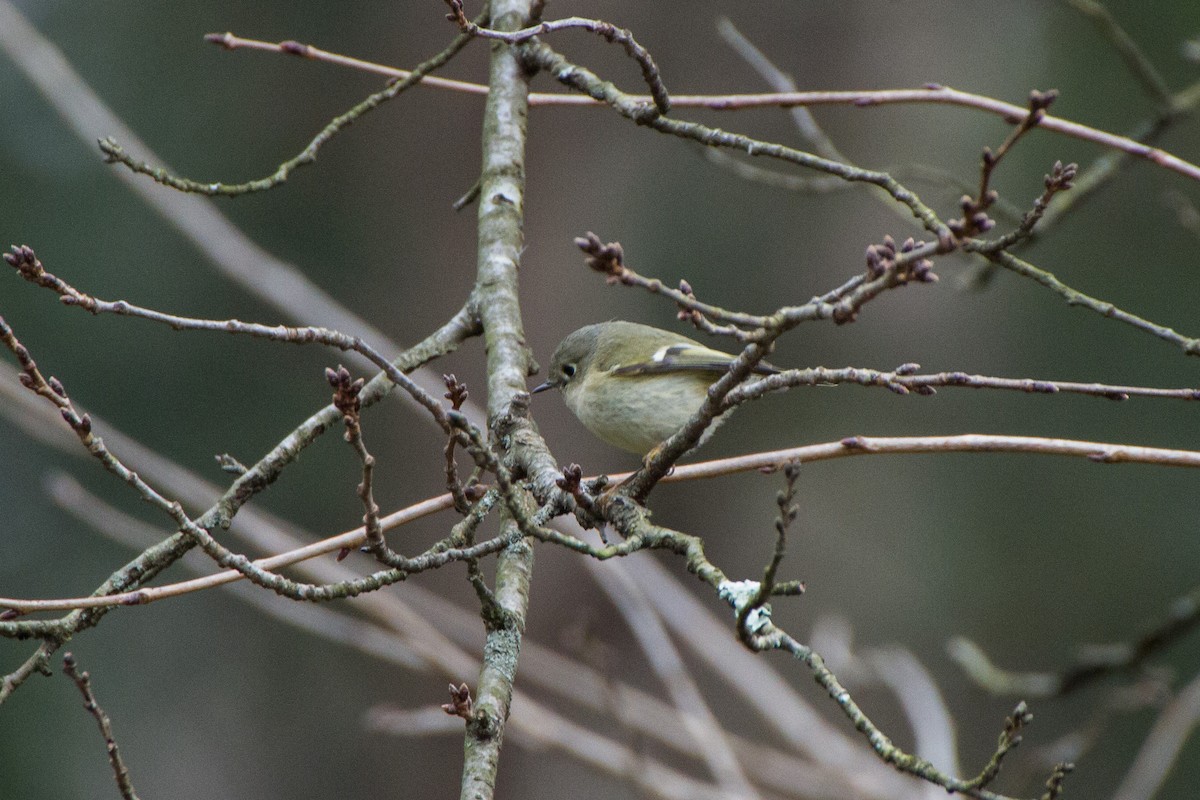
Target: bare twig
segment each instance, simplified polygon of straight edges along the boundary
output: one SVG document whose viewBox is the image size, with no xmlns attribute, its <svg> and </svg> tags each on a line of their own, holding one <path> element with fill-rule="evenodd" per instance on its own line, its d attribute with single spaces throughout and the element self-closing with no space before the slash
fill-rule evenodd
<svg viewBox="0 0 1200 800">
<path fill-rule="evenodd" d="M 717 95 L 674 95 L 671 99 L 672 108 L 706 108 L 716 110 L 739 110 L 768 107 L 788 108 L 821 105 L 844 105 L 859 108 L 896 104 L 941 104 L 962 106 L 997 115 L 1015 124 L 1029 112 L 1020 106 L 940 85 L 930 85 L 920 89 L 848 91 L 800 91 Z M 1148 146 L 1136 136 L 1121 136 L 1068 120 L 1047 115 L 1039 121 L 1038 127 L 1044 130 L 1096 143 L 1134 157 L 1141 158 L 1194 179 L 1200 179 L 1200 167 L 1162 150 Z M 530 93 L 531 106 L 598 106 L 606 102 L 595 97 L 572 94 Z M 486 94 L 487 86 L 443 79 L 426 79 L 430 86 L 477 94 Z M 409 71 L 361 63 L 348 59 L 346 65 L 399 77 L 408 76 Z M 1195 91 L 1172 96 L 1172 107 L 1179 111 L 1190 109 L 1196 101 Z M 233 38 L 238 45 L 284 52 L 283 45 Z M 652 103 L 654 98 L 648 95 L 629 95 L 634 103 Z M 336 63 L 344 63 L 339 59 L 329 58 Z"/>
<path fill-rule="evenodd" d="M 856 456 L 961 452 L 990 453 L 1003 452 L 1080 457 L 1099 464 L 1137 463 L 1200 468 L 1200 452 L 1087 441 L 1016 436 L 969 434 L 954 436 L 905 437 L 851 437 L 838 441 L 676 466 L 662 481 L 668 483 L 714 478 L 751 471 L 775 471 L 794 461 L 806 463 Z M 0 606 L 24 613 L 72 609 L 144 604 L 245 578 L 240 572 L 227 571 L 205 578 L 104 597 L 75 598 L 47 601 L 0 598 Z M 313 544 L 254 562 L 263 568 L 273 570 L 361 544 L 365 540 L 362 527 Z M 384 531 L 453 506 L 449 493 L 429 499 L 381 518 Z M 579 539 L 564 536 L 560 541 L 543 533 L 542 538 L 605 558 L 634 551 L 628 542 L 615 548 L 594 549 Z M 15 635 L 17 629 L 8 629 L 0 622 L 0 635 Z M 615 482 L 631 477 L 633 473 L 621 473 L 610 476 Z"/>
<path fill-rule="evenodd" d="M 1104 316 L 1129 325 L 1177 346 L 1187 355 L 1200 355 L 1200 338 L 1193 338 L 1182 335 L 1169 327 L 1161 325 L 1123 310 L 1108 302 L 1085 294 L 1061 282 L 1052 274 L 1005 251 L 991 251 L 987 243 L 966 242 L 963 249 L 972 252 L 979 252 L 996 264 L 1020 276 L 1028 278 L 1058 294 L 1070 305 L 1077 305 Z"/>
<path fill-rule="evenodd" d="M 786 553 L 787 532 L 800 510 L 794 503 L 796 482 L 799 476 L 800 461 L 791 461 L 783 467 L 785 478 L 785 489 L 780 491 L 775 498 L 780 511 L 774 525 L 776 532 L 775 548 L 771 559 L 763 570 L 763 577 L 745 600 L 738 603 L 736 628 L 739 638 L 752 647 L 752 640 L 770 620 L 771 608 L 766 602 L 775 594 L 798 594 L 804 592 L 804 583 L 794 582 L 785 588 L 778 584 L 776 578 L 778 569 Z"/>
<path fill-rule="evenodd" d="M 454 501 L 455 509 L 461 514 L 466 515 L 470 510 L 472 502 L 458 476 L 457 464 L 455 458 L 455 451 L 458 440 L 457 435 L 449 435 L 444 449 L 446 486 Z M 468 398 L 469 393 L 465 385 L 458 380 L 454 374 L 442 375 L 447 389 L 443 397 L 450 401 L 452 410 L 458 412 Z"/>
<path fill-rule="evenodd" d="M 992 174 L 1014 145 L 1030 131 L 1039 125 L 1049 107 L 1057 97 L 1057 91 L 1052 90 L 1047 92 L 1034 91 L 1030 93 L 1028 113 L 1017 122 L 1007 138 L 995 151 L 985 146 L 982 152 L 979 187 L 975 197 L 963 196 L 960 203 L 963 214 L 962 218 L 947 223 L 952 231 L 959 237 L 974 237 L 991 229 L 995 223 L 988 215 L 988 210 L 998 200 L 999 194 L 991 188 Z"/>
<path fill-rule="evenodd" d="M 175 175 L 165 168 L 153 166 L 126 153 L 123 147 L 111 136 L 98 141 L 107 163 L 120 163 L 136 173 L 143 174 L 162 184 L 180 191 L 205 195 L 234 197 L 270 189 L 285 182 L 294 170 L 315 162 L 318 151 L 330 140 L 361 117 L 420 82 L 424 76 L 448 62 L 473 39 L 470 35 L 460 34 L 441 52 L 414 68 L 407 76 L 392 83 L 386 88 L 369 96 L 347 111 L 336 117 L 319 132 L 300 153 L 280 164 L 270 176 L 241 183 L 199 181 Z M 225 45 L 224 37 L 211 35 L 206 39 Z M 303 46 L 297 48 L 280 46 L 280 51 L 302 50 Z"/>
<path fill-rule="evenodd" d="M 944 773 L 926 759 L 907 753 L 896 747 L 865 713 L 826 665 L 821 656 L 812 649 L 797 641 L 767 620 L 759 631 L 747 640 L 747 644 L 760 651 L 779 650 L 789 653 L 804 663 L 817 681 L 851 721 L 881 759 L 900 771 L 911 774 L 951 791 L 982 800 L 999 800 L 1003 797 L 984 788 L 997 776 L 1002 758 L 1020 742 L 1019 730 L 1032 719 L 1022 702 L 1006 720 L 997 748 L 988 763 L 977 776 L 967 779 L 958 778 Z"/>
<path fill-rule="evenodd" d="M 996 250 L 1004 249 L 1032 236 L 1035 228 L 1044 217 L 1050 207 L 1051 201 L 1058 195 L 1073 188 L 1078 172 L 1078 165 L 1073 163 L 1064 165 L 1061 161 L 1056 161 L 1050 173 L 1044 177 L 1044 192 L 1035 199 L 1033 208 L 1023 216 L 1020 224 L 1016 229 L 988 244 Z"/>
<path fill-rule="evenodd" d="M 379 505 L 375 502 L 373 490 L 375 459 L 368 450 L 362 435 L 360 394 L 366 381 L 362 378 L 353 379 L 346 367 L 339 365 L 337 370 L 326 368 L 326 378 L 334 390 L 333 405 L 343 416 L 343 421 L 346 431 L 343 438 L 352 446 L 362 465 L 362 478 L 356 490 L 364 509 L 363 519 L 366 544 L 364 548 L 386 563 L 389 558 L 394 560 L 397 556 L 386 544 L 379 518 Z M 338 557 L 343 559 L 349 551 L 343 548 Z"/>
<path fill-rule="evenodd" d="M 89 672 L 79 672 L 75 658 L 69 651 L 63 657 L 63 671 L 76 685 L 84 699 L 84 707 L 95 719 L 104 738 L 109 759 L 119 791 L 124 800 L 139 800 L 133 786 L 129 772 L 121 756 L 113 731 L 110 719 L 99 705 L 91 688 Z"/>
<path fill-rule="evenodd" d="M 515 31 L 503 31 L 487 29 L 466 19 L 460 0 L 446 0 L 452 11 L 446 16 L 456 23 L 464 34 L 501 41 L 511 44 L 519 44 L 549 33 L 569 29 L 580 29 L 589 31 L 613 43 L 620 44 L 629 56 L 637 62 L 653 99 L 655 107 L 660 114 L 669 113 L 671 101 L 657 66 L 649 52 L 635 40 L 630 31 L 600 20 L 575 17 L 545 22 Z"/>
<path fill-rule="evenodd" d="M 44 269 L 31 248 L 24 246 L 13 246 L 10 253 L 4 254 L 4 259 L 25 280 L 56 292 L 64 304 L 83 308 L 94 314 L 108 313 L 144 319 L 166 325 L 175 329 L 232 333 L 296 344 L 318 344 L 342 350 L 352 350 L 366 357 L 394 383 L 404 389 L 433 416 L 443 430 L 448 433 L 454 428 L 449 416 L 437 401 L 367 343 L 358 338 L 325 328 L 313 326 L 299 327 L 271 326 L 234 320 L 214 320 L 183 317 L 153 310 L 122 301 L 105 301 L 82 292 Z"/>
<path fill-rule="evenodd" d="M 900 395 L 910 394 L 931 395 L 939 388 L 966 388 L 1014 391 L 1031 394 L 1078 394 L 1118 401 L 1136 397 L 1200 401 L 1200 388 L 1166 388 L 1116 385 L 1035 379 L 1019 379 L 969 374 L 960 371 L 918 375 L 919 364 L 905 364 L 891 371 L 881 371 L 852 367 L 832 369 L 822 367 L 788 370 L 769 376 L 759 377 L 734 389 L 726 396 L 725 403 L 730 408 L 773 391 L 789 387 L 851 384 L 886 388 Z"/>
</svg>

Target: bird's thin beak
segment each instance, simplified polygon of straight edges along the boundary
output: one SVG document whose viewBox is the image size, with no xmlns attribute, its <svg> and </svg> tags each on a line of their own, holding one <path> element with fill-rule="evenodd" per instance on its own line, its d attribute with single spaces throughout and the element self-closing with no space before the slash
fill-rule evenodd
<svg viewBox="0 0 1200 800">
<path fill-rule="evenodd" d="M 535 394 L 549 389 L 555 388 L 555 385 L 551 381 L 547 381 L 531 389 L 531 394 Z"/>
</svg>

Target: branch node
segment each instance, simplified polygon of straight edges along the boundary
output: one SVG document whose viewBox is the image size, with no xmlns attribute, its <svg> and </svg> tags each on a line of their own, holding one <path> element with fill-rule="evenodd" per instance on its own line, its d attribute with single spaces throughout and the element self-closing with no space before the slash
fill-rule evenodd
<svg viewBox="0 0 1200 800">
<path fill-rule="evenodd" d="M 457 716 L 469 721 L 472 715 L 473 705 L 469 688 L 465 682 L 457 686 L 449 684 L 449 692 L 452 702 L 441 705 L 442 710 L 449 715 Z"/>
</svg>

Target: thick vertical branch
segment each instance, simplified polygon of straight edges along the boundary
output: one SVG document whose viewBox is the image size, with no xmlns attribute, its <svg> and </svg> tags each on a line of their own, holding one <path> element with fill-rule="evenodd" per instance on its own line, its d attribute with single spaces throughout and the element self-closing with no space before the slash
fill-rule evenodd
<svg viewBox="0 0 1200 800">
<path fill-rule="evenodd" d="M 519 60 L 514 46 L 493 42 L 489 93 L 483 125 L 483 151 L 478 228 L 478 252 L 476 297 L 486 339 L 487 355 L 489 424 L 493 424 L 497 416 L 508 411 L 515 393 L 524 392 L 529 356 L 525 346 L 519 306 L 517 272 L 523 241 L 525 142 L 528 107 L 527 75 Z M 529 0 L 513 0 L 493 3 L 494 28 L 518 27 L 528 19 Z"/>
<path fill-rule="evenodd" d="M 528 103 L 528 77 L 518 58 L 515 46 L 493 43 L 489 81 L 490 91 L 484 117 L 482 170 L 478 226 L 478 258 L 475 297 L 486 340 L 489 426 L 495 431 L 501 420 L 512 415 L 513 400 L 524 393 L 530 358 L 525 345 L 520 312 L 517 271 L 523 243 L 525 144 Z M 521 539 L 501 552 L 498 559 L 494 600 L 483 608 L 487 633 L 474 710 L 466 728 L 461 798 L 479 800 L 493 797 L 503 735 L 509 711 L 528 602 L 529 581 L 533 563 L 533 549 Z M 516 31 L 530 22 L 530 0 L 497 0 L 492 3 L 492 28 Z M 503 449 L 504 438 L 495 437 Z"/>
</svg>

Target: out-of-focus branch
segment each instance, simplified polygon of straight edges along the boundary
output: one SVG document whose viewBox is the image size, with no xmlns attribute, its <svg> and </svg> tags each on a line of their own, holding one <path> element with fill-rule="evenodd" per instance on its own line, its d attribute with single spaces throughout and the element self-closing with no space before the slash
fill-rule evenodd
<svg viewBox="0 0 1200 800">
<path fill-rule="evenodd" d="M 1093 21 L 1121 57 L 1132 74 L 1142 85 L 1147 94 L 1157 103 L 1162 111 L 1170 111 L 1173 99 L 1169 87 L 1147 56 L 1141 50 L 1133 39 L 1118 23 L 1106 7 L 1094 0 L 1066 0 L 1066 4 Z"/>
<path fill-rule="evenodd" d="M 1142 744 L 1132 766 L 1112 795 L 1113 800 L 1149 800 L 1157 795 L 1159 789 L 1174 767 L 1185 744 L 1200 723 L 1200 676 L 1194 676 L 1187 685 L 1174 696 L 1161 713 Z"/>
<path fill-rule="evenodd" d="M 683 720 L 687 735 L 715 781 L 728 797 L 752 799 L 760 796 L 739 761 L 727 733 L 669 635 L 652 599 L 627 572 L 605 570 L 596 573 L 600 585 L 625 621 L 626 625 L 658 679 L 661 692 L 669 698 Z"/>
<path fill-rule="evenodd" d="M 948 651 L 976 684 L 994 693 L 1013 694 L 1024 696 L 1050 696 L 1063 695 L 1115 674 L 1129 673 L 1138 669 L 1151 657 L 1173 644 L 1200 625 L 1200 589 L 1195 589 L 1173 602 L 1162 619 L 1132 641 L 1082 649 L 1074 664 L 1058 672 L 1015 672 L 997 667 L 978 645 L 962 637 L 951 640 Z"/>
<path fill-rule="evenodd" d="M 360 597 L 354 606 L 375 622 L 349 618 L 336 606 L 273 602 L 258 590 L 239 591 L 235 595 L 269 615 L 317 635 L 404 668 L 430 671 L 456 679 L 471 670 L 476 660 L 443 636 L 474 650 L 478 643 L 477 617 L 415 584 L 407 585 L 404 593 L 379 593 Z M 629 730 L 687 758 L 694 755 L 683 719 L 656 696 L 642 692 L 563 655 L 560 647 L 549 648 L 527 640 L 523 644 L 523 679 L 595 714 L 612 714 Z M 870 778 L 871 759 L 860 769 L 851 769 L 831 755 L 843 737 L 817 718 L 805 721 L 801 734 L 823 744 L 808 759 L 726 733 L 756 780 L 786 795 L 798 784 L 822 800 L 843 800 L 848 797 L 889 799 L 896 796 L 902 777 L 889 771 Z M 522 742 L 541 749 L 560 747 L 584 763 L 619 777 L 628 777 L 629 764 L 644 762 L 630 749 L 562 718 L 527 695 L 518 699 L 522 712 L 512 718 L 509 742 Z M 161 534 L 148 526 L 117 511 L 64 475 L 53 480 L 50 491 L 58 504 L 105 536 L 136 550 L 149 546 Z M 696 782 L 675 782 L 683 775 L 666 767 L 649 769 L 669 783 L 665 787 L 648 778 L 642 784 L 653 796 L 689 800 L 694 797 L 728 797 Z M 349 568 L 327 558 L 298 566 L 308 577 L 328 583 L 352 578 Z M 280 524 L 248 508 L 230 533 L 245 534 Z M 794 704 L 805 702 L 783 683 L 772 694 L 772 708 L 787 708 L 792 722 L 797 720 Z M 759 658 L 729 674 L 747 675 L 771 671 Z M 761 700 L 745 685 L 742 692 L 750 704 Z M 671 581 L 666 573 L 650 583 L 657 588 Z M 619 565 L 605 564 L 601 571 L 610 577 Z M 742 648 L 727 648 L 736 657 L 750 657 Z M 606 581 L 600 585 L 620 591 L 621 582 Z M 666 614 L 664 620 L 674 625 L 680 621 L 676 615 Z M 198 560 L 192 566 L 198 568 L 206 563 Z"/>
<path fill-rule="evenodd" d="M 722 16 L 717 22 L 717 32 L 733 50 L 747 62 L 774 91 L 782 93 L 791 93 L 799 90 L 793 78 L 770 61 L 767 56 L 736 28 L 730 19 Z M 809 110 L 801 105 L 792 108 L 791 115 L 796 128 L 812 146 L 814 152 L 830 160 L 851 163 L 850 159 L 842 153 L 815 120 Z"/>
</svg>

